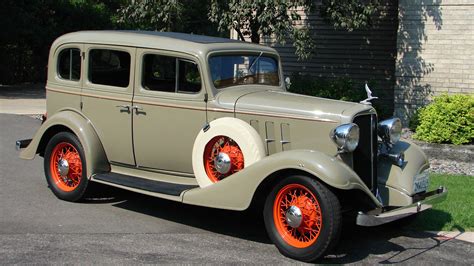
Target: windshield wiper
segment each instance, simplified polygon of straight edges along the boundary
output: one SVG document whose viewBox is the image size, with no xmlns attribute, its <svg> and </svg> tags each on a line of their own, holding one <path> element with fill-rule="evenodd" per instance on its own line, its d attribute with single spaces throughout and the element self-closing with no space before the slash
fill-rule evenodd
<svg viewBox="0 0 474 266">
<path fill-rule="evenodd" d="M 250 70 L 253 66 L 259 59 L 262 55 L 263 54 L 263 50 L 262 52 L 260 52 L 259 56 L 256 58 L 248 68 L 247 70 L 250 71 Z"/>
</svg>

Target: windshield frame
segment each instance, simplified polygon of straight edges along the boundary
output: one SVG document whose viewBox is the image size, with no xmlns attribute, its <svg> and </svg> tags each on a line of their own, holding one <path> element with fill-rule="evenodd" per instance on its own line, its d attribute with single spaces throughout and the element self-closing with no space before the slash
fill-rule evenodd
<svg viewBox="0 0 474 266">
<path fill-rule="evenodd" d="M 254 49 L 250 50 L 241 50 L 215 51 L 207 53 L 206 62 L 209 83 L 213 91 L 214 95 L 222 91 L 232 89 L 238 87 L 245 87 L 250 86 L 270 88 L 277 89 L 281 89 L 283 84 L 282 73 L 282 68 L 279 54 L 275 52 L 270 52 L 265 49 L 259 50 Z M 231 55 L 253 56 L 258 57 L 258 56 L 271 58 L 275 60 L 277 64 L 278 74 L 278 85 L 258 84 L 238 84 L 224 87 L 220 88 L 216 88 L 213 81 L 212 76 L 210 62 L 210 58 L 217 56 L 233 56 Z"/>
</svg>

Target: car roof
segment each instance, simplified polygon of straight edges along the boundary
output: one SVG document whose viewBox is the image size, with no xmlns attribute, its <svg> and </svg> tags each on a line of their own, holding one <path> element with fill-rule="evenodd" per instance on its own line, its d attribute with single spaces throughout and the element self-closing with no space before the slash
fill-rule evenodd
<svg viewBox="0 0 474 266">
<path fill-rule="evenodd" d="M 107 30 L 105 31 L 80 31 L 66 34 L 58 38 L 53 44 L 51 49 L 56 49 L 63 44 L 72 43 L 106 44 L 111 45 L 129 46 L 186 52 L 194 54 L 199 54 L 208 53 L 212 51 L 229 50 L 244 50 L 261 51 L 271 53 L 278 53 L 274 49 L 267 46 L 225 38 L 183 33 L 171 32 L 143 31 L 115 31 Z"/>
</svg>

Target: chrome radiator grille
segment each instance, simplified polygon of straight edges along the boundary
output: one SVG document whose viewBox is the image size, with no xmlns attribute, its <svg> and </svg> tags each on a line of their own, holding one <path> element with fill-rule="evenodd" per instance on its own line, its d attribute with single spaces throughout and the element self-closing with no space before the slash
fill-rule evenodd
<svg viewBox="0 0 474 266">
<path fill-rule="evenodd" d="M 353 169 L 370 189 L 375 192 L 377 184 L 377 171 L 376 173 L 377 165 L 377 116 L 374 114 L 367 114 L 363 115 L 359 115 L 355 117 L 353 122 L 359 126 L 360 130 L 360 137 L 358 146 L 353 153 Z"/>
</svg>

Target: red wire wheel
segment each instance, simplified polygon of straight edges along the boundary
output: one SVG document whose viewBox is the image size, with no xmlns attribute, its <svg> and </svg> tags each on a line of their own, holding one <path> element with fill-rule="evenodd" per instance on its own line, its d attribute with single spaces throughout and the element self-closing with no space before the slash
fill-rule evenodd
<svg viewBox="0 0 474 266">
<path fill-rule="evenodd" d="M 322 212 L 317 198 L 308 188 L 300 184 L 289 184 L 280 189 L 274 201 L 273 208 L 273 217 L 276 229 L 283 240 L 289 245 L 296 248 L 305 248 L 310 246 L 316 242 L 320 234 L 322 227 Z M 301 220 L 299 224 L 294 224 L 290 225 L 287 217 L 287 213 L 291 207 L 301 213 Z"/>
<path fill-rule="evenodd" d="M 215 183 L 239 171 L 244 168 L 244 157 L 242 151 L 237 143 L 231 138 L 224 136 L 216 136 L 207 143 L 205 148 L 203 157 L 204 167 L 207 175 L 212 182 Z"/>
<path fill-rule="evenodd" d="M 82 163 L 79 152 L 77 150 L 73 145 L 67 142 L 59 142 L 54 148 L 51 153 L 50 160 L 50 171 L 52 180 L 57 187 L 61 190 L 65 192 L 69 192 L 75 190 L 79 186 L 82 176 Z"/>
</svg>

